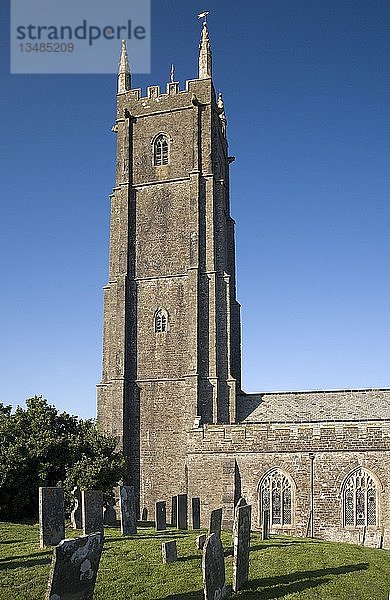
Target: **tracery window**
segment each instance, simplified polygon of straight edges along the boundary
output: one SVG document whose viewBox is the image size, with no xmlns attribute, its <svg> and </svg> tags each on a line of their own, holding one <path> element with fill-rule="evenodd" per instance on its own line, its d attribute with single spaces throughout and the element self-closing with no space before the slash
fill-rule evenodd
<svg viewBox="0 0 390 600">
<path fill-rule="evenodd" d="M 155 333 L 162 333 L 167 331 L 168 327 L 168 314 L 166 310 L 161 308 L 156 311 L 154 319 L 154 329 Z"/>
<path fill-rule="evenodd" d="M 349 474 L 343 485 L 343 522 L 344 526 L 358 526 L 377 525 L 377 520 L 378 505 L 377 498 L 377 486 L 371 474 L 365 469 L 361 467 Z"/>
<path fill-rule="evenodd" d="M 155 166 L 167 165 L 169 162 L 169 144 L 167 136 L 163 134 L 159 134 L 154 140 L 153 149 L 153 161 Z"/>
<path fill-rule="evenodd" d="M 277 525 L 281 526 L 292 524 L 292 484 L 290 479 L 280 469 L 275 468 L 264 477 L 260 483 L 260 514 L 262 515 L 265 510 L 269 511 L 270 526 Z"/>
</svg>

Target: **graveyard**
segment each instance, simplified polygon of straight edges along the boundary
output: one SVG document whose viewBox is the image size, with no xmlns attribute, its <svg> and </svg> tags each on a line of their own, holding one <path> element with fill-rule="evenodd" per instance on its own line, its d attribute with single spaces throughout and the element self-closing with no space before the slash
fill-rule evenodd
<svg viewBox="0 0 390 600">
<path fill-rule="evenodd" d="M 390 585 L 389 553 L 385 551 L 344 544 L 277 536 L 263 542 L 260 533 L 252 532 L 248 583 L 237 593 L 230 596 L 243 600 L 281 598 L 360 600 L 386 599 Z M 154 522 L 138 522 L 137 535 L 122 536 L 120 528 L 105 527 L 105 540 L 94 595 L 95 600 L 127 599 L 152 600 L 200 600 L 204 598 L 201 566 L 202 552 L 196 549 L 195 541 L 201 531 L 187 530 L 183 531 L 170 527 L 165 531 L 156 531 Z M 53 548 L 39 548 L 39 524 L 21 524 L 1 522 L 0 527 L 0 600 L 43 600 L 46 591 Z M 221 536 L 224 551 L 227 591 L 231 589 L 233 569 L 231 532 L 222 531 Z M 178 560 L 170 564 L 163 564 L 161 554 L 161 542 L 176 540 Z M 65 538 L 77 537 L 83 533 L 73 529 L 67 521 Z"/>
</svg>

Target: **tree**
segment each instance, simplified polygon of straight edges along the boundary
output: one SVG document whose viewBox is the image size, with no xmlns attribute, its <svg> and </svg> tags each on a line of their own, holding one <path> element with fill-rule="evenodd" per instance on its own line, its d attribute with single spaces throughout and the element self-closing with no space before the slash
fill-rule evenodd
<svg viewBox="0 0 390 600">
<path fill-rule="evenodd" d="M 108 495 L 117 481 L 123 478 L 124 462 L 123 454 L 115 451 L 116 439 L 100 432 L 93 419 L 83 420 L 64 412 L 60 413 L 43 398 L 37 396 L 26 400 L 26 409 L 18 407 L 13 414 L 11 408 L 0 403 L 0 519 L 12 520 L 36 517 L 38 510 L 38 486 L 64 486 L 68 503 L 71 490 L 76 484 L 85 489 L 100 489 Z"/>
</svg>

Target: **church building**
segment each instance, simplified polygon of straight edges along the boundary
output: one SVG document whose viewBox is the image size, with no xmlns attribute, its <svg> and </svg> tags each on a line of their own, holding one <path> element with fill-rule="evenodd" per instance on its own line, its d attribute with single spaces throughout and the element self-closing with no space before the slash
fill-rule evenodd
<svg viewBox="0 0 390 600">
<path fill-rule="evenodd" d="M 125 41 L 122 45 L 119 67 L 116 122 L 113 128 L 117 136 L 116 182 L 111 197 L 109 277 L 104 293 L 103 376 L 98 388 L 98 421 L 103 430 L 115 436 L 127 459 L 127 482 L 135 487 L 140 509 L 146 508 L 153 519 L 155 502 L 183 493 L 201 498 L 202 522 L 206 524 L 210 510 L 223 506 L 225 527 L 232 525 L 234 505 L 241 495 L 253 506 L 253 528 L 259 528 L 264 510 L 269 510 L 271 533 L 285 533 L 390 548 L 390 389 L 372 389 L 245 394 L 241 385 L 240 307 L 236 296 L 235 223 L 230 213 L 229 180 L 230 155 L 226 133 L 227 122 L 222 94 L 216 95 L 213 83 L 211 46 L 206 22 L 202 25 L 198 78 L 187 81 L 184 91 L 172 76 L 164 91 L 152 84 L 144 97 L 140 89 L 133 89 Z"/>
</svg>

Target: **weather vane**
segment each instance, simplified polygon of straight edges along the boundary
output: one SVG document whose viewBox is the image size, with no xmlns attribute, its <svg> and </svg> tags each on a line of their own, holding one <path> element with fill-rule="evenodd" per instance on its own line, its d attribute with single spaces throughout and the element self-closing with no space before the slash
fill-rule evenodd
<svg viewBox="0 0 390 600">
<path fill-rule="evenodd" d="M 206 12 L 201 12 L 203 13 L 198 14 L 198 19 L 202 19 L 203 17 L 204 21 L 203 19 L 203 24 L 207 24 L 207 16 L 209 13 L 209 11 L 204 11 Z"/>
</svg>

